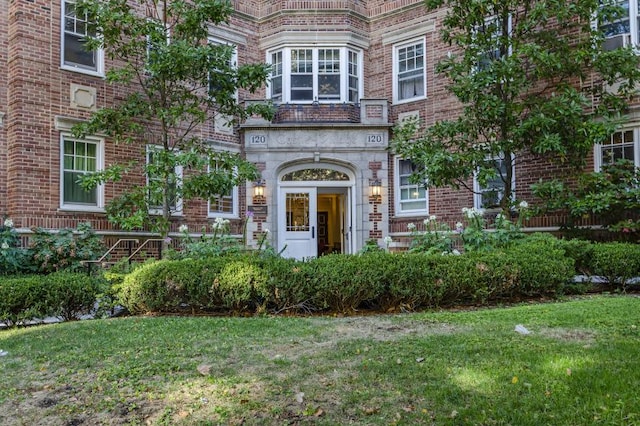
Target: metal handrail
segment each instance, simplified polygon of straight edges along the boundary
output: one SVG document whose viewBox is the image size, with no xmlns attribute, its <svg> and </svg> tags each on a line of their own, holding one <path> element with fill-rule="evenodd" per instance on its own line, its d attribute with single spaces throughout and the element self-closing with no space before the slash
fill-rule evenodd
<svg viewBox="0 0 640 426">
<path fill-rule="evenodd" d="M 141 251 L 141 249 L 145 247 L 150 241 L 164 241 L 164 239 L 148 239 L 146 240 L 145 240 L 143 244 L 142 244 L 127 258 L 127 262 L 131 262 L 131 260 L 137 253 Z"/>
<path fill-rule="evenodd" d="M 99 263 L 103 261 L 121 242 L 134 242 L 139 243 L 139 239 L 120 239 L 114 244 L 113 244 L 111 248 L 97 260 L 89 260 L 81 261 L 82 264 L 87 263 Z"/>
</svg>

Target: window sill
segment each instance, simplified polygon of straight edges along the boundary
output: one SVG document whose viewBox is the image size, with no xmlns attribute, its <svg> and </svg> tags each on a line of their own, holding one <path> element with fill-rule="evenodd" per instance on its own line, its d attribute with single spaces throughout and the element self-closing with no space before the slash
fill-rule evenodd
<svg viewBox="0 0 640 426">
<path fill-rule="evenodd" d="M 78 67 L 70 65 L 63 65 L 59 68 L 66 71 L 68 71 L 83 74 L 101 78 L 104 78 L 105 76 L 104 72 L 100 70 L 98 71 L 94 71 L 80 67 Z"/>
<path fill-rule="evenodd" d="M 407 104 L 413 102 L 422 101 L 427 99 L 427 97 L 425 94 L 424 96 L 416 97 L 408 99 L 401 99 L 403 100 L 394 99 L 393 104 L 394 105 L 398 105 Z"/>
<path fill-rule="evenodd" d="M 96 207 L 77 205 L 63 205 L 56 211 L 61 212 L 72 212 L 95 213 L 100 213 L 105 214 L 105 209 L 101 207 Z"/>
</svg>

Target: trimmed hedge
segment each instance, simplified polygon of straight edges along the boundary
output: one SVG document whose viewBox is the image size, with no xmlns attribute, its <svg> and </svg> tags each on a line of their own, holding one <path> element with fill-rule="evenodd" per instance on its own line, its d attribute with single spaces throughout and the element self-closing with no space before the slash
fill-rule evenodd
<svg viewBox="0 0 640 426">
<path fill-rule="evenodd" d="M 329 255 L 307 261 L 298 261 L 275 257 L 263 258 L 252 255 L 238 255 L 205 259 L 164 260 L 144 265 L 127 276 L 118 293 L 118 301 L 132 313 L 157 312 L 174 312 L 182 310 L 252 312 L 268 309 L 274 312 L 289 311 L 328 311 L 344 313 L 371 307 L 384 310 L 413 309 L 462 304 L 484 304 L 499 300 L 509 300 L 559 294 L 574 275 L 573 260 L 565 257 L 562 248 L 549 247 L 543 240 L 517 244 L 508 250 L 458 255 L 393 254 L 374 252 L 358 255 Z"/>
<path fill-rule="evenodd" d="M 102 280 L 87 275 L 83 273 L 57 272 L 49 275 L 5 277 L 0 277 L 0 321 L 12 326 L 25 321 L 52 316 L 68 320 L 78 319 L 80 315 L 89 313 L 94 309 L 96 301 L 104 288 Z"/>
</svg>

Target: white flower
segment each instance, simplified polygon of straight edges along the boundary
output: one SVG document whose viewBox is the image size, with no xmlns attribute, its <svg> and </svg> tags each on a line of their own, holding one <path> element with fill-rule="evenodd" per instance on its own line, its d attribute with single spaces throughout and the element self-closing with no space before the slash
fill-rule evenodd
<svg viewBox="0 0 640 426">
<path fill-rule="evenodd" d="M 456 232 L 460 233 L 461 232 L 462 232 L 464 227 L 462 223 L 463 222 L 457 222 L 455 226 Z"/>
<path fill-rule="evenodd" d="M 437 217 L 434 215 L 430 215 L 429 220 L 432 221 L 436 221 Z"/>
<path fill-rule="evenodd" d="M 437 218 L 434 214 L 423 220 L 424 225 L 428 225 L 431 222 L 433 222 L 437 220 Z"/>
<path fill-rule="evenodd" d="M 415 230 L 416 229 L 416 225 L 413 223 L 408 223 L 407 225 L 407 229 L 411 231 Z"/>
<path fill-rule="evenodd" d="M 9 218 L 8 218 L 4 220 L 4 227 L 7 228 L 13 228 L 13 221 Z"/>
<path fill-rule="evenodd" d="M 461 255 L 460 251 L 459 251 L 456 249 L 455 248 L 452 252 L 453 255 Z"/>
<path fill-rule="evenodd" d="M 388 245 L 393 241 L 392 238 L 393 237 L 387 236 L 384 238 L 384 242 L 387 246 Z"/>
<path fill-rule="evenodd" d="M 505 220 L 506 218 L 502 213 L 498 213 L 495 218 L 498 221 Z"/>
<path fill-rule="evenodd" d="M 214 230 L 218 230 L 222 229 L 231 222 L 229 220 L 218 217 L 219 218 L 216 218 L 214 223 L 212 226 Z"/>
<path fill-rule="evenodd" d="M 1 249 L 5 250 L 9 248 L 9 245 L 5 242 L 4 241 L 0 247 Z"/>
<path fill-rule="evenodd" d="M 265 228 L 264 231 L 265 234 L 269 234 L 270 232 L 270 230 Z"/>
<path fill-rule="evenodd" d="M 523 200 L 519 204 L 519 208 L 522 209 L 527 209 L 529 206 L 527 202 Z"/>
<path fill-rule="evenodd" d="M 468 219 L 473 219 L 479 217 L 483 217 L 484 215 L 484 211 L 480 209 L 472 208 L 463 208 L 462 211 Z"/>
<path fill-rule="evenodd" d="M 188 232 L 188 226 L 185 224 L 181 224 L 183 225 L 180 225 L 178 229 L 180 231 L 178 232 L 184 233 Z"/>
</svg>

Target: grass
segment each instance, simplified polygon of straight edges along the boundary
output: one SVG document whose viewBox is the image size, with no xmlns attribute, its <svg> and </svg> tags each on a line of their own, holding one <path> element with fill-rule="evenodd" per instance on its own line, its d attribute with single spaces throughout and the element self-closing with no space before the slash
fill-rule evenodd
<svg viewBox="0 0 640 426">
<path fill-rule="evenodd" d="M 387 316 L 290 318 L 284 317 L 220 318 L 206 317 L 136 317 L 68 323 L 0 331 L 0 348 L 9 354 L 0 358 L 0 425 L 39 425 L 151 424 L 155 425 L 280 424 L 533 425 L 640 425 L 639 389 L 640 377 L 640 298 L 632 296 L 593 296 L 570 301 L 458 312 L 433 312 Z M 513 331 L 516 324 L 522 324 L 533 332 L 524 336 Z"/>
</svg>

